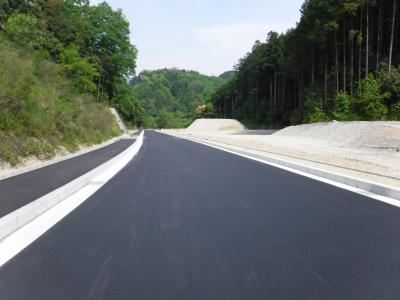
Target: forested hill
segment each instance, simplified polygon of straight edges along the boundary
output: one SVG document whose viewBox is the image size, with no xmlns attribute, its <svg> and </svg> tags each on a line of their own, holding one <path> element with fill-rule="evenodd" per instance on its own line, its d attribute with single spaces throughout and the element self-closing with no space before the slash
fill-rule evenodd
<svg viewBox="0 0 400 300">
<path fill-rule="evenodd" d="M 224 78 L 204 75 L 194 71 L 189 71 L 174 69 L 163 69 L 154 71 L 144 71 L 132 79 L 133 91 L 134 98 L 142 105 L 146 113 L 144 125 L 148 127 L 173 128 L 185 127 L 192 122 L 196 115 L 196 107 L 205 104 L 210 101 L 210 97 L 215 91 L 219 87 L 227 81 Z"/>
<path fill-rule="evenodd" d="M 275 127 L 306 122 L 324 121 L 332 119 L 341 120 L 377 120 L 400 119 L 400 0 L 306 0 L 301 9 L 301 19 L 296 27 L 281 35 L 270 31 L 265 42 L 256 41 L 251 52 L 241 59 L 236 67 L 236 71 L 232 79 L 215 93 L 213 100 L 220 116 L 237 118 L 253 126 Z"/>
<path fill-rule="evenodd" d="M 0 0 L 0 165 L 4 160 L 15 164 L 21 156 L 51 156 L 61 146 L 73 151 L 80 144 L 98 143 L 120 133 L 107 106 L 116 106 L 131 125 L 140 125 L 144 112 L 133 98 L 132 89 L 125 79 L 135 73 L 137 51 L 130 41 L 129 24 L 120 10 L 114 10 L 105 2 L 95 6 L 90 4 L 88 0 L 54 0 L 50 1 L 38 0 Z"/>
</svg>

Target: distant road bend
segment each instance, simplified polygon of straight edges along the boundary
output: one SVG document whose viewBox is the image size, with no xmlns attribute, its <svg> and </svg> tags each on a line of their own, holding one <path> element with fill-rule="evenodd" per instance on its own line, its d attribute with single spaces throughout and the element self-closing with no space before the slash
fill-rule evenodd
<svg viewBox="0 0 400 300">
<path fill-rule="evenodd" d="M 292 173 L 199 144 L 146 130 L 144 145 L 134 160 L 87 201 L 0 269 L 0 299 L 217 299 L 400 299 L 400 210 L 396 207 Z"/>
</svg>

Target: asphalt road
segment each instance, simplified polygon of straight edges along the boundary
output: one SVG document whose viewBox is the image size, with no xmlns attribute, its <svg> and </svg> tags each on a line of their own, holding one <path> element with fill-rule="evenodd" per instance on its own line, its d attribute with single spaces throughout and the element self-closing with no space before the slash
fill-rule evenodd
<svg viewBox="0 0 400 300">
<path fill-rule="evenodd" d="M 2 180 L 0 180 L 0 218 L 19 208 L 20 208 L 62 186 L 88 172 L 119 154 L 130 146 L 135 141 L 131 139 L 123 139 L 112 144 L 76 157 L 29 172 Z"/>
<path fill-rule="evenodd" d="M 145 142 L 137 157 L 106 185 L 76 210 L 0 269 L 0 299 L 200 299 L 395 299 L 400 299 L 400 212 L 398 208 L 285 171 L 201 145 L 152 132 L 145 132 Z"/>
</svg>

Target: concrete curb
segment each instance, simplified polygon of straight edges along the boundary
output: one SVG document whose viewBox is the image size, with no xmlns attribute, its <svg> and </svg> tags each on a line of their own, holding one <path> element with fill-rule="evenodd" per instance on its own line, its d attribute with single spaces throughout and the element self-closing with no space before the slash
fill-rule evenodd
<svg viewBox="0 0 400 300">
<path fill-rule="evenodd" d="M 115 108 L 110 108 L 111 113 L 113 114 L 120 129 L 126 134 L 128 133 L 128 130 L 119 114 Z"/>
<path fill-rule="evenodd" d="M 266 154 L 261 155 L 252 153 L 248 150 L 236 149 L 240 146 L 233 146 L 221 143 L 215 143 L 210 141 L 179 135 L 173 135 L 173 136 L 189 140 L 224 150 L 224 149 L 233 153 L 237 153 L 258 159 L 276 165 L 285 167 L 326 179 L 342 184 L 360 189 L 369 193 L 386 197 L 400 201 L 400 189 L 387 185 L 374 183 L 374 182 L 354 177 L 341 174 L 334 172 L 312 167 L 273 157 Z"/>
<path fill-rule="evenodd" d="M 102 177 L 107 178 L 107 171 L 118 164 L 121 169 L 138 153 L 143 143 L 143 138 L 144 132 L 142 131 L 133 145 L 115 157 L 87 173 L 46 195 L 15 211 L 1 218 L 0 219 L 0 240 L 22 227 L 48 210 L 91 183 L 96 184 L 94 180 Z"/>
<path fill-rule="evenodd" d="M 96 145 L 64 156 L 46 161 L 38 164 L 38 165 L 27 167 L 23 167 L 14 171 L 7 172 L 6 174 L 2 175 L 0 175 L 0 180 L 3 180 L 12 177 L 16 176 L 36 170 L 53 164 L 79 156 L 88 153 L 102 148 L 112 144 L 120 140 L 125 138 L 129 138 L 129 134 L 125 134 L 118 137 L 109 140 L 101 144 Z"/>
</svg>

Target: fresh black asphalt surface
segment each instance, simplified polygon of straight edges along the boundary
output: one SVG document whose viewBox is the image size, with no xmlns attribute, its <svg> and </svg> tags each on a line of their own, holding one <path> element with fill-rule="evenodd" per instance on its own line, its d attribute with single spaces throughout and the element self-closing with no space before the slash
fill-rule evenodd
<svg viewBox="0 0 400 300">
<path fill-rule="evenodd" d="M 0 269 L 0 299 L 185 299 L 230 299 L 400 299 L 400 212 L 399 208 L 273 167 L 188 141 L 146 131 L 144 144 L 137 157 L 87 201 Z"/>
<path fill-rule="evenodd" d="M 20 208 L 77 178 L 109 160 L 129 147 L 135 141 L 131 139 L 123 139 L 112 144 L 76 157 L 23 174 L 5 179 L 0 181 L 0 218 L 19 208 Z"/>
</svg>

